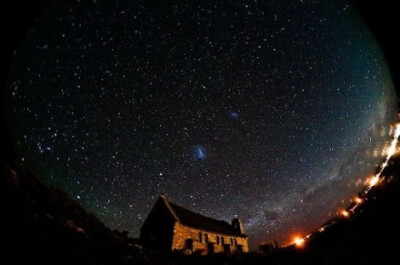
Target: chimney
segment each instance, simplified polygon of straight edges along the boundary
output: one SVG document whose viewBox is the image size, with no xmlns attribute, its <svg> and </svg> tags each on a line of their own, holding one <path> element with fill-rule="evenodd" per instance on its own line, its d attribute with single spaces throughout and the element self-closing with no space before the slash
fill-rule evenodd
<svg viewBox="0 0 400 265">
<path fill-rule="evenodd" d="M 239 234 L 244 234 L 244 227 L 242 221 L 239 219 L 236 218 L 232 220 L 232 226 L 236 232 L 241 233 Z"/>
</svg>

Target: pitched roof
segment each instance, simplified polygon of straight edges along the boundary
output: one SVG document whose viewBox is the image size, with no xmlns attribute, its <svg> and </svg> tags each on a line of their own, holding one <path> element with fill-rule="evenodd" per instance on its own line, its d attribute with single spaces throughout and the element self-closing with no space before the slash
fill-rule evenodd
<svg viewBox="0 0 400 265">
<path fill-rule="evenodd" d="M 246 237 L 246 235 L 242 234 L 234 229 L 232 225 L 225 221 L 221 220 L 217 220 L 194 212 L 175 204 L 170 202 L 165 196 L 160 196 L 164 203 L 176 221 L 178 221 L 184 225 L 203 230 L 229 235 L 235 236 Z"/>
</svg>

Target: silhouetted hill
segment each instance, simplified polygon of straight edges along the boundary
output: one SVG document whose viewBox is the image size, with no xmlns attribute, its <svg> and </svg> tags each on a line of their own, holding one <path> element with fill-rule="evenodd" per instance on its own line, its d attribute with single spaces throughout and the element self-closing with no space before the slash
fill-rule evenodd
<svg viewBox="0 0 400 265">
<path fill-rule="evenodd" d="M 372 188 L 368 194 L 364 197 L 364 203 L 359 206 L 348 218 L 338 217 L 333 220 L 335 224 L 328 227 L 321 233 L 317 232 L 313 234 L 303 248 L 299 249 L 292 247 L 277 250 L 268 254 L 254 258 L 252 263 L 247 264 L 338 264 L 372 264 L 400 264 L 399 248 L 400 244 L 400 218 L 397 212 L 400 208 L 400 184 L 399 180 L 400 174 L 400 157 L 391 159 L 390 165 L 385 169 L 382 175 L 386 177 L 382 183 Z"/>
<path fill-rule="evenodd" d="M 0 225 L 0 264 L 27 264 L 36 261 L 45 264 L 127 264 L 139 251 L 127 237 L 127 233 L 120 233 L 107 228 L 92 214 L 87 213 L 82 207 L 72 200 L 70 196 L 61 190 L 48 188 L 42 184 L 27 170 L 20 166 L 10 166 L 2 162 L 0 170 L 1 174 L 0 181 L 0 208 L 1 214 Z"/>
<path fill-rule="evenodd" d="M 400 174 L 400 158 L 395 158 L 384 172 L 385 182 L 373 188 L 368 194 L 363 204 L 348 218 L 339 218 L 334 225 L 328 228 L 322 233 L 315 233 L 304 248 L 298 249 L 291 247 L 276 249 L 268 253 L 251 253 L 229 257 L 221 256 L 202 257 L 198 256 L 185 257 L 177 253 L 165 254 L 140 249 L 133 240 L 128 238 L 125 232 L 112 231 L 104 226 L 95 216 L 87 212 L 62 190 L 48 188 L 21 166 L 12 166 L 2 163 L 0 173 L 0 209 L 1 213 L 0 242 L 0 264 L 29 264 L 36 262 L 43 264 L 156 264 L 160 265 L 173 264 L 255 264 L 289 265 L 310 264 L 400 264 L 398 250 L 400 243 L 400 218 L 395 214 L 400 208 L 399 178 Z"/>
<path fill-rule="evenodd" d="M 400 158 L 398 157 L 391 160 L 391 165 L 382 173 L 386 180 L 380 185 L 373 187 L 366 197 L 366 201 L 360 206 L 350 218 L 344 218 L 311 241 L 306 247 L 304 255 L 308 261 L 317 261 L 321 264 L 400 264 L 400 257 L 399 253 L 400 241 L 400 217 L 397 213 L 400 208 Z"/>
</svg>

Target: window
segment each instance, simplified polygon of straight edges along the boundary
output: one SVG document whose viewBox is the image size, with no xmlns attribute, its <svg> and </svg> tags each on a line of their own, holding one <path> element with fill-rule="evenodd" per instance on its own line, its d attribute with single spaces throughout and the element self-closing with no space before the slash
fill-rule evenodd
<svg viewBox="0 0 400 265">
<path fill-rule="evenodd" d="M 203 233 L 199 232 L 199 242 L 202 243 L 202 234 Z"/>
<path fill-rule="evenodd" d="M 218 246 L 220 244 L 220 240 L 219 236 L 216 237 L 217 243 Z"/>
<path fill-rule="evenodd" d="M 204 234 L 205 242 L 206 243 L 208 244 L 209 242 L 208 234 L 206 233 Z"/>
<path fill-rule="evenodd" d="M 221 244 L 224 245 L 225 243 L 224 237 L 221 237 Z"/>
<path fill-rule="evenodd" d="M 233 238 L 230 238 L 230 245 L 233 245 Z"/>
</svg>

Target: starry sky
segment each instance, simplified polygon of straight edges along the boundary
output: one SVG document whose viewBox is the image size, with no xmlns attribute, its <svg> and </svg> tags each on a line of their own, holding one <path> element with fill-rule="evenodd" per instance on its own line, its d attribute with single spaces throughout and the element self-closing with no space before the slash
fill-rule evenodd
<svg viewBox="0 0 400 265">
<path fill-rule="evenodd" d="M 159 195 L 164 194 L 174 202 L 211 217 L 229 221 L 236 216 L 242 219 L 253 246 L 261 241 L 276 240 L 284 242 L 295 232 L 306 233 L 334 215 L 362 186 L 359 179 L 373 173 L 376 163 L 382 160 L 381 150 L 389 139 L 389 124 L 395 120 L 396 97 L 386 63 L 372 35 L 351 7 L 338 1 L 256 1 L 99 1 L 55 1 L 45 8 L 15 53 L 5 99 L 8 123 L 22 161 L 45 183 L 63 188 L 77 201 L 112 228 L 129 231 L 131 236 L 138 236 L 140 227 Z"/>
</svg>

